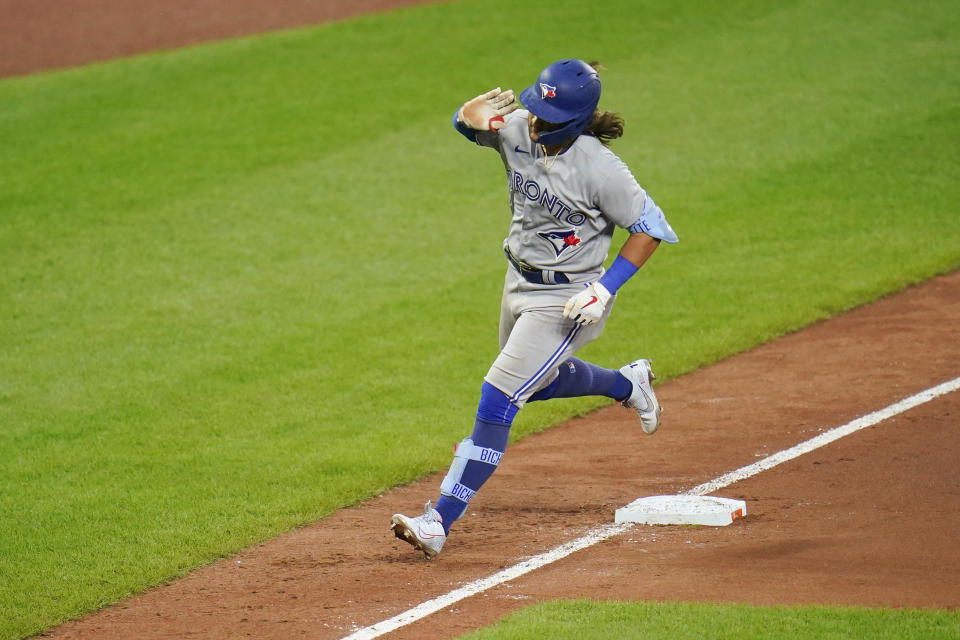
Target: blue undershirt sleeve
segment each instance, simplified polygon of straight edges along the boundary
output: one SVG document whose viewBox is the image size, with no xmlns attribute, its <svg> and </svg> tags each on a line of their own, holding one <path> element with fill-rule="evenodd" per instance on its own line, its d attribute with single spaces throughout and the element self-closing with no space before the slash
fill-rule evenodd
<svg viewBox="0 0 960 640">
<path fill-rule="evenodd" d="M 477 139 L 477 131 L 458 121 L 458 116 L 460 112 L 459 108 L 455 113 L 453 119 L 453 127 L 462 135 L 472 142 L 476 143 Z"/>
</svg>

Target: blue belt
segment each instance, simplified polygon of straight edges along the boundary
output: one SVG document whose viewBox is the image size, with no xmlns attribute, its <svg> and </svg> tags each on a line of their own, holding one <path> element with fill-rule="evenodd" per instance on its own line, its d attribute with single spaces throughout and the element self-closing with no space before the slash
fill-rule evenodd
<svg viewBox="0 0 960 640">
<path fill-rule="evenodd" d="M 505 247 L 504 251 L 508 260 L 524 279 L 531 283 L 552 285 L 555 284 L 567 284 L 571 281 L 563 272 L 536 269 L 519 261 L 513 257 L 509 249 Z"/>
</svg>

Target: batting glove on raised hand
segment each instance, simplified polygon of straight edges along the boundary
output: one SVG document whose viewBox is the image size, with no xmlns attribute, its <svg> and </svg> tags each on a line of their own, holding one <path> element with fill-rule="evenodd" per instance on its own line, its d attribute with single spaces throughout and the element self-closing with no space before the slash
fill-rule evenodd
<svg viewBox="0 0 960 640">
<path fill-rule="evenodd" d="M 492 130 L 496 131 L 504 127 L 505 123 L 503 117 L 518 108 L 513 90 L 502 91 L 499 87 L 474 98 L 463 105 L 460 111 L 459 119 L 470 128 L 483 131 Z"/>
<path fill-rule="evenodd" d="M 591 284 L 581 292 L 571 297 L 567 302 L 564 309 L 563 316 L 583 326 L 593 324 L 602 318 L 607 303 L 611 297 L 611 293 L 601 283 L 597 282 Z"/>
</svg>

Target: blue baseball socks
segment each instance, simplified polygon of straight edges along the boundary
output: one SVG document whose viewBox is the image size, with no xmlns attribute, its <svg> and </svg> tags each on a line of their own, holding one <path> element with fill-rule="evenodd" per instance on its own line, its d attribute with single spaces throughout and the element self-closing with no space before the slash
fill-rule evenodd
<svg viewBox="0 0 960 640">
<path fill-rule="evenodd" d="M 562 363 L 558 370 L 558 376 L 551 384 L 532 395 L 528 401 L 540 401 L 555 398 L 564 398 L 596 395 L 608 397 L 618 401 L 623 401 L 631 395 L 633 389 L 632 383 L 617 370 L 604 368 L 572 357 Z"/>
<path fill-rule="evenodd" d="M 458 443 L 452 464 L 441 486 L 441 496 L 434 507 L 441 515 L 444 532 L 448 534 L 452 524 L 463 515 L 471 498 L 494 473 L 507 446 L 510 428 L 518 410 L 500 390 L 484 381 L 474 428 L 471 436 Z M 532 395 L 529 401 L 538 401 L 557 398 L 599 395 L 622 401 L 632 394 L 632 383 L 617 370 L 608 369 L 574 358 L 569 358 L 559 367 L 558 376 L 551 384 Z"/>
<path fill-rule="evenodd" d="M 503 393 L 484 381 L 481 391 L 481 396 L 474 429 L 470 437 L 458 443 L 453 463 L 441 487 L 442 494 L 434 507 L 441 514 L 444 531 L 448 533 L 453 522 L 461 517 L 467 508 L 467 504 L 474 494 L 494 472 L 507 445 L 511 424 L 518 410 Z"/>
</svg>

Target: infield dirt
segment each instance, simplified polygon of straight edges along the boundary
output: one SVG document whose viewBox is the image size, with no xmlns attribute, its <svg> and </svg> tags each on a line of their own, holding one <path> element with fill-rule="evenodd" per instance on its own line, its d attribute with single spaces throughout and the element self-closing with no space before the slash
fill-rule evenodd
<svg viewBox="0 0 960 640">
<path fill-rule="evenodd" d="M 633 413 L 614 405 L 517 443 L 461 521 L 439 557 L 430 562 L 393 537 L 387 527 L 392 512 L 416 513 L 425 499 L 434 498 L 442 473 L 394 491 L 194 572 L 187 577 L 49 631 L 48 638 L 203 638 L 270 637 L 338 638 L 567 541 L 612 518 L 614 510 L 640 496 L 677 493 L 960 374 L 960 275 L 957 271 L 657 387 L 665 412 L 661 432 L 644 437 Z M 960 508 L 960 440 L 957 436 L 960 394 L 952 393 L 728 488 L 721 495 L 747 500 L 748 516 L 727 527 L 634 527 L 621 535 L 390 634 L 388 638 L 448 638 L 486 625 L 518 607 L 553 598 L 580 598 L 956 608 L 960 603 Z M 14 17 L 0 25 L 0 75 L 12 75 L 277 28 L 314 23 L 415 1 L 382 0 L 319 3 L 271 0 L 164 2 L 0 0 L 0 14 Z"/>
</svg>

